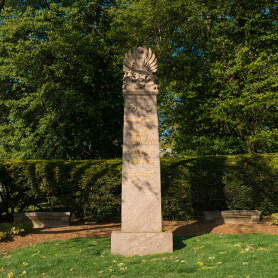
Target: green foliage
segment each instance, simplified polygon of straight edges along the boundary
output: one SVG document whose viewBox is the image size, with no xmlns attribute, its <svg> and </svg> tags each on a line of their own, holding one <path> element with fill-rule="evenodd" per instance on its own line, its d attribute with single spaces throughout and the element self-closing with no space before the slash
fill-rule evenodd
<svg viewBox="0 0 278 278">
<path fill-rule="evenodd" d="M 162 204 L 164 217 L 168 219 L 180 219 L 200 216 L 204 210 L 252 210 L 256 209 L 261 211 L 263 215 L 268 215 L 276 211 L 278 204 L 278 186 L 277 155 L 257 155 L 219 156 L 213 157 L 209 156 L 183 159 L 179 158 L 174 159 L 162 160 L 161 170 L 162 174 Z"/>
<path fill-rule="evenodd" d="M 8 156 L 3 147 L 0 146 L 0 159 L 4 159 L 8 158 Z"/>
<path fill-rule="evenodd" d="M 66 210 L 70 209 L 76 217 L 90 217 L 97 220 L 107 220 L 119 215 L 120 211 L 121 166 L 121 160 L 77 161 L 61 161 L 57 160 L 45 161 L 30 161 L 9 160 L 0 162 L 0 169 L 2 169 L 0 176 L 0 182 L 2 186 L 1 196 L 2 202 L 0 203 L 1 213 L 12 214 L 15 210 L 20 211 L 26 210 L 31 206 L 35 207 L 39 210 Z"/>
<path fill-rule="evenodd" d="M 30 233 L 32 230 L 32 224 L 28 223 L 0 223 L 0 241 L 3 240 L 10 238 L 14 235 L 16 235 L 20 233 Z"/>
<path fill-rule="evenodd" d="M 161 122 L 161 132 L 163 140 L 172 145 L 177 153 L 185 155 L 202 155 L 277 152 L 278 148 L 278 117 L 277 64 L 278 58 L 277 48 L 278 38 L 277 10 L 278 6 L 276 1 L 261 0 L 233 1 L 166 1 L 162 0 L 156 1 L 139 0 L 141 1 L 123 1 L 123 5 L 115 10 L 113 24 L 122 38 L 121 44 L 123 48 L 141 44 L 145 44 L 153 48 L 158 57 L 159 65 L 159 111 Z"/>
<path fill-rule="evenodd" d="M 276 178 L 277 176 L 277 155 L 270 156 L 262 155 L 260 156 L 242 156 L 240 160 L 235 157 L 231 157 L 228 170 L 226 172 L 223 182 L 225 186 L 225 195 L 228 200 L 227 207 L 234 210 L 245 208 L 246 209 L 251 209 L 255 207 L 265 214 L 270 214 L 277 209 L 278 201 L 278 186 Z"/>
<path fill-rule="evenodd" d="M 9 0 L 1 12 L 0 39 L 0 139 L 0 146 L 10 158 L 37 159 L 78 159 L 118 157 L 121 153 L 123 100 L 121 90 L 121 79 L 111 41 L 106 35 L 110 22 L 109 9 L 113 2 L 77 0 L 72 1 L 54 1 L 46 4 L 42 1 L 22 1 L 18 3 Z M 0 153 L 1 159 L 5 157 Z"/>
<path fill-rule="evenodd" d="M 273 225 L 278 225 L 278 213 L 273 213 L 271 216 L 270 224 L 271 223 Z"/>
<path fill-rule="evenodd" d="M 263 215 L 269 215 L 277 211 L 278 203 L 278 158 L 277 154 L 263 155 L 213 156 L 178 158 L 166 158 L 161 160 L 162 211 L 164 219 L 182 220 L 195 218 L 201 216 L 204 210 L 260 210 Z M 120 219 L 121 199 L 121 159 L 111 160 L 72 161 L 52 160 L 48 161 L 42 160 L 37 161 L 5 160 L 0 161 L 0 168 L 1 200 L 0 207 L 2 214 L 8 215 L 16 211 L 23 211 L 34 207 L 38 210 L 70 210 L 75 217 L 84 217 L 100 221 L 116 220 Z"/>
<path fill-rule="evenodd" d="M 202 155 L 252 153 L 269 153 L 278 151 L 278 97 L 277 86 L 278 59 L 277 46 L 278 40 L 277 1 L 262 0 L 230 1 L 166 1 L 130 0 L 126 1 L 74 0 L 59 1 L 21 0 L 1 0 L 0 5 L 1 20 L 0 31 L 0 147 L 0 158 L 55 159 L 87 159 L 119 157 L 121 152 L 123 99 L 121 90 L 122 76 L 122 61 L 125 53 L 132 47 L 144 44 L 152 48 L 158 57 L 160 133 L 165 146 L 182 155 Z"/>
<path fill-rule="evenodd" d="M 78 238 L 62 241 L 51 241 L 35 244 L 14 250 L 2 256 L 1 263 L 0 277 L 23 277 L 34 278 L 42 275 L 50 277 L 112 277 L 139 277 L 144 278 L 177 277 L 181 278 L 189 276 L 195 278 L 205 278 L 209 277 L 220 278 L 229 276 L 238 277 L 248 277 L 254 273 L 254 277 L 276 277 L 278 272 L 277 253 L 277 243 L 278 235 L 261 234 L 239 235 L 222 235 L 211 234 L 194 237 L 174 237 L 174 252 L 170 254 L 160 254 L 141 256 L 123 256 L 111 254 L 111 238 Z"/>
<path fill-rule="evenodd" d="M 197 157 L 199 158 L 173 159 L 162 160 L 161 166 L 162 180 L 162 204 L 164 217 L 167 219 L 176 219 L 193 218 L 201 215 L 204 210 L 222 210 L 226 208 L 226 199 L 223 193 L 223 187 L 222 178 L 224 173 L 226 157 L 218 157 L 214 158 L 210 157 Z"/>
</svg>

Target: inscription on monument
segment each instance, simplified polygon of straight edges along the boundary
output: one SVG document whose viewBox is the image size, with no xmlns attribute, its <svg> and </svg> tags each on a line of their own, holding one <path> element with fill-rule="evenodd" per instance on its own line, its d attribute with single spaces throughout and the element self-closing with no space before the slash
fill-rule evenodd
<svg viewBox="0 0 278 278">
<path fill-rule="evenodd" d="M 157 142 L 149 139 L 153 137 L 151 137 L 151 128 L 155 128 L 155 124 L 157 120 L 156 118 L 127 118 L 126 121 L 130 123 L 130 128 L 128 133 L 126 133 L 126 137 L 127 139 L 126 144 L 129 145 L 153 145 L 157 144 Z M 146 155 L 148 151 L 146 152 L 145 153 L 145 158 L 147 155 Z M 141 151 L 141 153 L 144 153 L 144 152 Z"/>
</svg>

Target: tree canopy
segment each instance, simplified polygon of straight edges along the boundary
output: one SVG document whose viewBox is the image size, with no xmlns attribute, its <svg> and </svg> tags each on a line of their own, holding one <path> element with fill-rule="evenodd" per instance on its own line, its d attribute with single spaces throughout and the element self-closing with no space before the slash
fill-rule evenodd
<svg viewBox="0 0 278 278">
<path fill-rule="evenodd" d="M 39 8 L 29 5 L 22 9 L 7 6 L 1 13 L 2 21 L 0 29 L 1 77 L 0 85 L 1 91 L 1 115 L 0 136 L 3 147 L 12 157 L 29 158 L 64 158 L 71 159 L 108 157 L 120 155 L 120 143 L 122 120 L 121 74 L 113 64 L 116 63 L 111 42 L 104 36 L 109 28 L 109 6 L 97 1 L 65 1 L 73 3 L 67 7 L 56 3 L 50 3 L 47 7 Z"/>
<path fill-rule="evenodd" d="M 152 48 L 158 57 L 159 71 L 159 102 L 160 132 L 163 145 L 171 147 L 180 154 L 223 154 L 273 152 L 278 151 L 278 76 L 277 29 L 278 3 L 274 0 L 203 1 L 199 0 L 152 1 L 142 0 L 114 1 L 86 0 L 49 1 L 33 0 L 1 0 L 0 5 L 1 14 L 0 33 L 0 145 L 2 157 L 33 158 L 55 158 L 78 159 L 116 157 L 121 155 L 123 102 L 121 89 L 122 77 L 122 60 L 128 49 L 137 45 L 145 45 Z"/>
</svg>

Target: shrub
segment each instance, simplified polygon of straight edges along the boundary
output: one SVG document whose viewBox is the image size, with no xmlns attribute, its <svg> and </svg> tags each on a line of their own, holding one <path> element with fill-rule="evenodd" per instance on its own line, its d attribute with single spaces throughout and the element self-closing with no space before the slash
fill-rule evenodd
<svg viewBox="0 0 278 278">
<path fill-rule="evenodd" d="M 263 215 L 268 215 L 277 210 L 278 204 L 278 154 L 269 154 L 267 155 L 248 155 L 226 156 L 211 156 L 180 158 L 171 158 L 161 160 L 162 183 L 162 205 L 164 218 L 177 220 L 179 219 L 194 218 L 202 215 L 203 211 L 208 210 L 260 210 Z"/>
<path fill-rule="evenodd" d="M 0 241 L 11 237 L 14 235 L 21 233 L 30 233 L 32 230 L 32 224 L 28 223 L 1 223 L 0 226 Z"/>
<path fill-rule="evenodd" d="M 256 209 L 261 211 L 263 215 L 268 215 L 277 210 L 278 202 L 278 158 L 277 153 L 273 155 L 246 155 L 229 157 L 223 178 L 224 189 L 227 206 L 228 209 L 237 210 L 243 209 L 246 210 L 251 210 Z"/>
<path fill-rule="evenodd" d="M 275 213 L 271 215 L 271 218 L 270 223 L 273 225 L 278 225 L 278 213 Z"/>
<path fill-rule="evenodd" d="M 204 210 L 260 210 L 264 216 L 277 211 L 278 203 L 278 154 L 262 155 L 212 156 L 176 158 L 165 158 L 161 159 L 162 210 L 164 219 L 182 220 L 195 218 L 200 216 Z M 6 215 L 11 214 L 16 210 L 25 211 L 32 207 L 39 210 L 70 210 L 75 217 L 86 218 L 100 221 L 119 220 L 121 205 L 121 159 L 112 160 L 78 161 L 49 160 L 30 160 L 26 161 L 16 160 L 0 160 L 0 194 L 2 202 L 0 202 L 0 211 Z"/>
<path fill-rule="evenodd" d="M 4 214 L 12 214 L 15 210 L 20 211 L 25 211 L 32 207 L 38 210 L 71 210 L 76 217 L 89 217 L 99 220 L 106 220 L 120 214 L 121 172 L 121 160 L 74 161 L 49 160 L 51 161 L 37 160 L 22 161 L 20 160 L 2 160 L 0 163 L 0 180 L 1 190 L 0 194 L 2 201 L 0 204 L 0 211 Z"/>
</svg>

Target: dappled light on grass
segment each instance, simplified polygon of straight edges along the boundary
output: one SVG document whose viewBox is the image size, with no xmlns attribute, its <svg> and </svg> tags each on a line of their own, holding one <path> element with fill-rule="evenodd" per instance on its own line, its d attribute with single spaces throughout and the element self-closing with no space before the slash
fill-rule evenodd
<svg viewBox="0 0 278 278">
<path fill-rule="evenodd" d="M 252 234 L 248 235 L 205 235 L 194 237 L 174 237 L 174 254 L 163 254 L 140 256 L 130 256 L 110 255 L 110 238 L 77 238 L 65 241 L 51 241 L 32 245 L 12 251 L 2 256 L 0 260 L 0 277 L 6 278 L 19 277 L 113 277 L 161 277 L 161 273 L 166 276 L 177 277 L 183 277 L 187 275 L 191 277 L 252 277 L 275 277 L 278 272 L 278 265 L 277 261 L 278 249 L 277 241 L 278 235 Z"/>
</svg>

